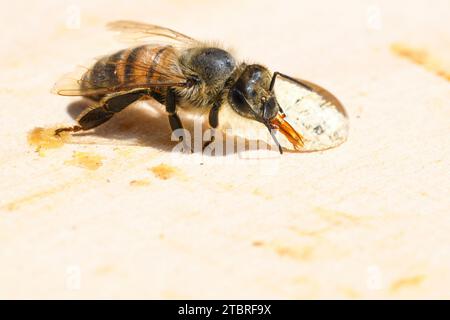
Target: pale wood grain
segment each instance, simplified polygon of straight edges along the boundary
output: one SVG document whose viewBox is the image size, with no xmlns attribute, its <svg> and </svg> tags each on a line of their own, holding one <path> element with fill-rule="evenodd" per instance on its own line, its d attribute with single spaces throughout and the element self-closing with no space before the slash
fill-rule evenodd
<svg viewBox="0 0 450 320">
<path fill-rule="evenodd" d="M 0 126 L 0 298 L 116 298 L 121 297 L 166 298 L 449 298 L 450 188 L 450 84 L 447 79 L 390 51 L 394 42 L 426 50 L 448 67 L 449 47 L 448 1 L 388 1 L 377 1 L 380 7 L 371 7 L 373 1 L 282 1 L 245 1 L 203 1 L 193 2 L 171 1 L 129 1 L 117 4 L 101 0 L 93 2 L 81 1 L 81 29 L 67 29 L 67 6 L 55 0 L 33 4 L 25 1 L 9 4 L 0 21 L 9 26 L 1 56 Z M 73 100 L 48 93 L 56 79 L 74 65 L 121 47 L 103 28 L 105 22 L 116 19 L 133 19 L 166 25 L 195 37 L 223 40 L 244 58 L 262 62 L 275 69 L 319 83 L 341 99 L 351 118 L 350 140 L 339 148 L 318 153 L 288 154 L 271 160 L 257 161 L 183 156 L 178 163 L 171 157 L 168 124 L 160 111 L 152 112 L 144 105 L 133 106 L 96 133 L 40 155 L 27 142 L 27 133 L 34 128 L 74 122 L 65 109 Z M 101 158 L 99 169 L 87 168 L 72 159 L 79 151 Z M 163 180 L 152 168 L 165 163 L 176 169 Z"/>
</svg>

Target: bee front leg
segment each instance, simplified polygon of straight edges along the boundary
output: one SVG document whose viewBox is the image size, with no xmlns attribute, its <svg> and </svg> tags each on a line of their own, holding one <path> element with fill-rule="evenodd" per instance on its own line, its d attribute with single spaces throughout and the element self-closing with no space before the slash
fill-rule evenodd
<svg viewBox="0 0 450 320">
<path fill-rule="evenodd" d="M 213 131 L 218 127 L 219 123 L 219 112 L 221 104 L 221 101 L 217 101 L 217 102 L 213 104 L 213 106 L 210 111 L 208 121 L 209 121 L 209 125 Z M 215 136 L 214 131 L 209 141 L 206 141 L 203 146 L 203 150 L 205 150 L 210 144 L 214 142 L 215 138 Z"/>
<path fill-rule="evenodd" d="M 166 107 L 166 111 L 168 114 L 169 123 L 173 134 L 176 130 L 180 129 L 181 133 L 179 136 L 179 142 L 183 142 L 183 149 L 192 153 L 192 149 L 189 141 L 187 141 L 182 123 L 176 111 L 176 94 L 170 87 L 167 91 L 165 103 Z"/>
</svg>

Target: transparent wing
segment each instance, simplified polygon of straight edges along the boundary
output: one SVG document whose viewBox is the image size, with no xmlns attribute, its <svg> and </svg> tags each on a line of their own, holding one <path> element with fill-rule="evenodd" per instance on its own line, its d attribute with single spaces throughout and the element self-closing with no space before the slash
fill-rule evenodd
<svg viewBox="0 0 450 320">
<path fill-rule="evenodd" d="M 129 43 L 165 43 L 188 46 L 198 44 L 198 41 L 188 36 L 173 30 L 159 26 L 132 21 L 121 20 L 119 21 L 114 21 L 107 24 L 107 28 L 113 31 L 119 32 L 119 39 L 124 42 Z"/>
<path fill-rule="evenodd" d="M 115 62 L 104 61 L 103 69 L 107 69 L 109 64 L 111 68 L 119 68 L 124 71 L 123 80 L 112 81 L 104 73 L 98 72 L 94 73 L 95 63 L 90 67 L 78 66 L 74 71 L 67 74 L 60 79 L 53 87 L 52 92 L 64 96 L 88 96 L 103 95 L 125 91 L 140 89 L 159 87 L 184 87 L 188 85 L 186 78 L 178 67 L 174 57 L 174 61 L 163 67 L 159 65 L 145 62 L 146 61 L 128 63 L 123 61 Z M 150 69 L 152 73 L 151 80 L 147 77 Z M 129 76 L 128 72 L 132 72 L 132 77 Z"/>
</svg>

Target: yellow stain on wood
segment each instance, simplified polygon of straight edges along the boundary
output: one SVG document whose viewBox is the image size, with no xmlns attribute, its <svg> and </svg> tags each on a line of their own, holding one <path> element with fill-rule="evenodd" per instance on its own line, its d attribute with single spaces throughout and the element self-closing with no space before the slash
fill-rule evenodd
<svg viewBox="0 0 450 320">
<path fill-rule="evenodd" d="M 21 207 L 22 206 L 42 198 L 53 194 L 62 190 L 58 187 L 54 187 L 56 188 L 53 188 L 37 192 L 23 197 L 6 204 L 4 207 L 7 211 L 15 211 Z"/>
<path fill-rule="evenodd" d="M 95 274 L 98 275 L 107 275 L 113 272 L 114 272 L 114 267 L 111 265 L 101 265 L 103 266 L 98 266 L 95 270 Z"/>
<path fill-rule="evenodd" d="M 83 168 L 90 170 L 96 170 L 100 167 L 101 167 L 103 163 L 102 164 L 103 157 L 99 155 L 93 153 L 85 152 L 79 152 L 77 151 L 72 154 L 72 159 L 70 160 L 65 161 L 65 164 L 77 166 Z"/>
<path fill-rule="evenodd" d="M 252 192 L 253 195 L 258 196 L 267 200 L 269 200 L 273 199 L 272 195 L 269 194 L 264 192 L 260 189 L 259 188 L 255 188 Z"/>
<path fill-rule="evenodd" d="M 163 290 L 161 294 L 163 299 L 168 299 L 175 300 L 173 299 L 179 300 L 186 299 L 186 295 L 182 294 L 183 293 L 178 293 L 174 291 L 165 290 L 164 292 Z"/>
<path fill-rule="evenodd" d="M 129 182 L 129 183 L 130 186 L 134 186 L 139 187 L 146 186 L 150 185 L 150 181 L 146 179 L 139 179 L 137 180 L 133 180 Z"/>
<path fill-rule="evenodd" d="M 294 245 L 289 246 L 275 243 L 266 243 L 260 240 L 256 240 L 251 242 L 252 246 L 259 248 L 267 248 L 272 250 L 280 256 L 302 261 L 311 260 L 313 257 L 314 251 L 312 247 L 306 246 L 292 246 Z"/>
<path fill-rule="evenodd" d="M 276 245 L 274 248 L 275 252 L 279 255 L 284 257 L 288 257 L 297 260 L 303 260 L 301 261 L 309 260 L 312 258 L 313 254 L 313 250 L 311 247 L 289 246 L 284 246 Z"/>
<path fill-rule="evenodd" d="M 332 228 L 331 226 L 323 227 L 319 229 L 305 230 L 299 228 L 295 226 L 290 226 L 289 229 L 297 234 L 302 237 L 306 237 L 319 238 L 323 236 L 323 234 L 330 230 L 332 230 Z"/>
<path fill-rule="evenodd" d="M 52 187 L 50 187 L 44 190 L 37 191 L 30 194 L 18 197 L 14 200 L 7 202 L 0 207 L 0 210 L 11 211 L 16 211 L 25 206 L 39 201 L 62 192 L 85 181 L 86 176 L 83 176 Z M 44 155 L 43 150 L 50 148 L 57 148 L 61 146 L 69 140 L 70 134 L 63 132 L 60 137 L 62 141 L 61 142 L 57 136 L 54 136 L 54 129 L 46 128 L 36 128 L 30 133 L 28 138 L 31 145 L 36 146 L 41 155 Z M 65 162 L 66 164 L 78 166 L 85 168 L 94 170 L 98 168 L 102 165 L 102 157 L 95 154 L 84 152 L 75 152 L 72 159 Z M 134 164 L 140 163 L 148 158 L 148 154 L 144 157 L 138 157 L 130 163 Z M 89 179 L 93 179 L 91 172 L 87 172 Z"/>
<path fill-rule="evenodd" d="M 317 207 L 313 209 L 320 217 L 332 224 L 335 225 L 356 224 L 359 223 L 364 219 L 362 217 L 354 216 L 350 214 L 343 212 L 326 209 L 326 208 Z"/>
<path fill-rule="evenodd" d="M 0 209 L 5 209 L 8 211 L 15 211 L 19 209 L 24 206 L 57 194 L 62 192 L 73 186 L 74 186 L 84 181 L 83 177 L 78 178 L 70 180 L 70 181 L 39 191 L 18 198 L 4 205 Z"/>
<path fill-rule="evenodd" d="M 235 189 L 235 186 L 233 184 L 227 183 L 218 182 L 217 185 L 222 189 L 225 191 L 231 191 Z"/>
<path fill-rule="evenodd" d="M 128 158 L 131 156 L 132 156 L 134 149 L 133 147 L 123 146 L 119 147 L 115 147 L 113 150 L 117 153 L 116 154 L 122 157 Z"/>
<path fill-rule="evenodd" d="M 162 180 L 167 180 L 179 174 L 179 173 L 178 169 L 169 165 L 162 163 L 162 164 L 155 166 L 151 168 L 150 169 L 156 177 Z"/>
<path fill-rule="evenodd" d="M 45 150 L 49 149 L 53 149 L 62 147 L 69 140 L 70 136 L 68 132 L 63 132 L 58 136 L 54 134 L 56 128 L 41 128 L 39 127 L 34 129 L 28 133 L 28 143 L 35 147 L 40 156 L 45 156 Z"/>
<path fill-rule="evenodd" d="M 424 275 L 417 275 L 412 277 L 402 278 L 392 283 L 390 287 L 390 291 L 392 292 L 396 292 L 407 287 L 411 287 L 418 286 L 424 281 L 425 277 Z"/>
<path fill-rule="evenodd" d="M 340 290 L 344 296 L 345 298 L 352 299 L 359 299 L 361 298 L 361 294 L 353 289 L 349 287 L 342 287 L 344 288 L 340 288 Z"/>
<path fill-rule="evenodd" d="M 400 43 L 395 43 L 391 45 L 391 51 L 395 54 L 399 56 L 407 59 L 415 63 L 424 67 L 428 70 L 433 72 L 439 76 L 449 81 L 450 81 L 450 66 L 445 67 L 442 61 L 441 61 L 424 49 L 417 48 Z"/>
<path fill-rule="evenodd" d="M 259 247 L 264 246 L 264 242 L 259 240 L 255 240 L 251 242 L 252 246 Z"/>
</svg>

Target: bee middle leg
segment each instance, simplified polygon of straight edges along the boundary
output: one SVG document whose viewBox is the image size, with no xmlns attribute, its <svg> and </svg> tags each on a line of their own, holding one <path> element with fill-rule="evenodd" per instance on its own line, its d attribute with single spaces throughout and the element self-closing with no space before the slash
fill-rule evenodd
<svg viewBox="0 0 450 320">
<path fill-rule="evenodd" d="M 119 112 L 134 102 L 147 95 L 146 92 L 136 91 L 138 92 L 133 92 L 114 96 L 101 99 L 97 107 L 91 108 L 81 114 L 78 120 L 79 125 L 70 127 L 60 128 L 55 130 L 55 135 L 58 135 L 62 132 L 77 132 L 92 129 L 106 122 L 112 118 L 114 114 Z"/>
<path fill-rule="evenodd" d="M 176 94 L 172 89 L 168 89 L 166 95 L 165 104 L 169 122 L 172 132 L 173 132 L 179 129 L 184 129 L 181 120 L 176 112 Z M 186 139 L 183 130 L 179 137 L 179 142 L 182 142 L 185 150 L 188 150 L 192 152 L 190 142 L 186 141 Z"/>
</svg>

